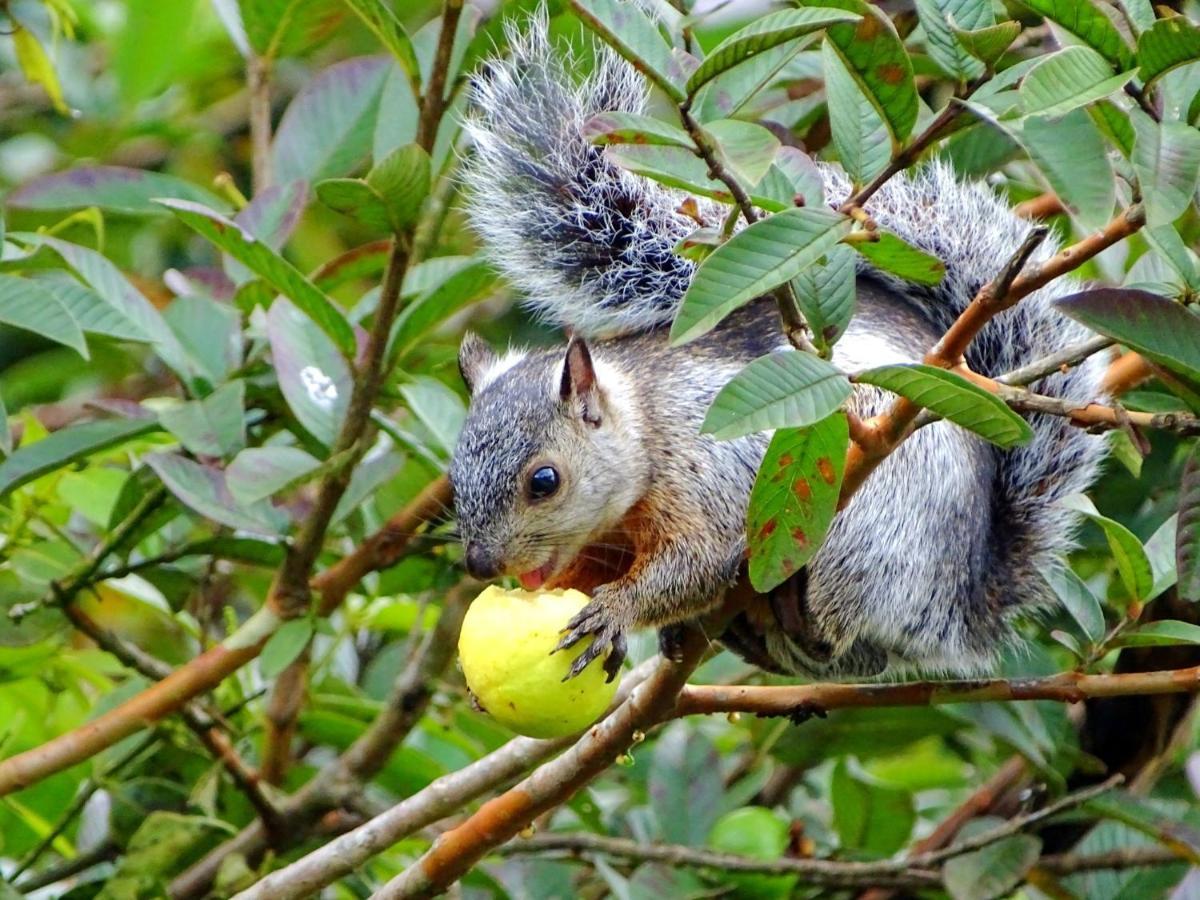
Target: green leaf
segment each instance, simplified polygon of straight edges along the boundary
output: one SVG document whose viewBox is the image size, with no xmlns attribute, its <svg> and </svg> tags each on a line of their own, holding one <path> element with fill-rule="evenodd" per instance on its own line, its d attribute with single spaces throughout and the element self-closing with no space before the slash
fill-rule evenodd
<svg viewBox="0 0 1200 900">
<path fill-rule="evenodd" d="M 313 622 L 308 616 L 288 620 L 268 639 L 259 657 L 259 669 L 261 677 L 268 680 L 276 678 L 293 662 L 298 658 L 308 645 L 314 633 Z"/>
<path fill-rule="evenodd" d="M 1114 646 L 1164 646 L 1184 644 L 1200 644 L 1200 626 L 1178 620 L 1161 620 L 1138 626 L 1132 630 L 1124 632 L 1114 641 Z"/>
<path fill-rule="evenodd" d="M 1015 21 L 1007 21 L 991 26 L 968 31 L 958 27 L 952 27 L 953 34 L 961 46 L 972 56 L 984 63 L 989 69 L 994 67 L 1007 49 L 1021 32 L 1021 24 Z"/>
<path fill-rule="evenodd" d="M 129 0 L 125 4 L 125 17 L 112 45 L 112 53 L 108 66 L 115 76 L 122 100 L 128 105 L 153 96 L 169 86 L 187 58 L 180 50 L 179 37 L 193 33 L 198 0 L 178 0 L 165 4 L 157 0 Z"/>
<path fill-rule="evenodd" d="M 87 360 L 88 352 L 82 331 L 68 309 L 49 290 L 32 280 L 0 274 L 0 322 L 30 331 L 73 349 Z"/>
<path fill-rule="evenodd" d="M 13 445 L 12 440 L 12 435 L 8 419 L 8 412 L 3 400 L 2 394 L 0 396 L 0 451 L 5 456 L 9 456 L 12 452 Z"/>
<path fill-rule="evenodd" d="M 692 145 L 691 137 L 682 129 L 650 116 L 624 112 L 604 112 L 594 116 L 583 125 L 582 135 L 596 145 L 623 144 L 654 144 L 676 146 L 690 149 Z"/>
<path fill-rule="evenodd" d="M 893 144 L 885 121 L 852 77 L 843 60 L 827 40 L 822 49 L 822 61 L 833 143 L 842 166 L 855 184 L 864 184 L 882 171 L 891 159 Z"/>
<path fill-rule="evenodd" d="M 1034 835 L 1019 834 L 1005 838 L 976 851 L 954 857 L 946 862 L 943 869 L 946 888 L 953 900 L 980 900 L 1007 896 L 1023 881 L 1026 874 L 1036 863 L 1041 853 L 1042 840 Z"/>
<path fill-rule="evenodd" d="M 309 188 L 306 182 L 297 180 L 280 184 L 273 184 L 258 192 L 249 204 L 239 211 L 233 218 L 235 223 L 274 250 L 280 251 L 294 230 L 309 200 Z M 226 254 L 221 261 L 226 273 L 239 286 L 253 278 L 253 272 L 235 259 Z"/>
<path fill-rule="evenodd" d="M 778 430 L 773 437 L 760 467 L 750 496 L 746 529 L 750 557 L 749 572 L 752 585 L 761 593 L 773 589 L 805 565 L 817 551 L 825 537 L 836 510 L 841 487 L 849 438 L 845 415 L 836 413 L 808 428 Z"/>
<path fill-rule="evenodd" d="M 1088 106 L 1086 111 L 1101 134 L 1127 158 L 1131 155 L 1135 138 L 1135 133 L 1128 114 L 1111 100 L 1102 100 Z"/>
<path fill-rule="evenodd" d="M 389 5 L 381 0 L 342 0 L 367 26 L 380 40 L 386 49 L 394 56 L 409 79 L 414 94 L 420 93 L 420 68 L 411 39 Z"/>
<path fill-rule="evenodd" d="M 199 456 L 223 456 L 235 452 L 245 445 L 245 413 L 244 409 L 245 383 L 239 380 L 225 385 L 204 399 L 182 403 L 162 410 L 159 414 L 159 423 L 175 436 L 188 451 Z"/>
<path fill-rule="evenodd" d="M 1141 190 L 1146 213 L 1146 225 L 1151 228 L 1170 224 L 1192 205 L 1200 176 L 1200 130 L 1184 122 L 1170 121 L 1158 123 L 1139 110 L 1133 110 L 1130 116 L 1136 133 L 1131 160 Z"/>
<path fill-rule="evenodd" d="M 1070 46 L 1044 57 L 1023 79 L 1019 88 L 1024 114 L 1054 117 L 1103 98 L 1122 88 L 1132 77 L 1132 71 L 1114 75 L 1110 64 L 1097 52 L 1085 46 Z"/>
<path fill-rule="evenodd" d="M 98 297 L 149 341 L 163 361 L 182 377 L 188 377 L 192 368 L 190 359 L 178 340 L 149 300 L 131 284 L 114 264 L 97 252 L 69 242 L 43 235 L 27 235 L 30 242 L 46 245 L 60 256 L 95 292 L 91 297 Z M 75 308 L 67 304 L 79 322 L 84 321 Z"/>
<path fill-rule="evenodd" d="M 43 87 L 55 110 L 62 115 L 68 115 L 70 111 L 65 101 L 59 79 L 54 67 L 36 35 L 27 28 L 18 24 L 11 32 L 17 63 L 28 80 Z"/>
<path fill-rule="evenodd" d="M 372 155 L 374 159 L 382 159 L 394 149 L 414 141 L 417 135 L 420 113 L 418 100 L 419 92 L 415 92 L 406 73 L 397 65 L 392 65 L 388 71 L 380 96 L 379 109 L 388 111 L 386 115 L 377 115 L 372 136 Z"/>
<path fill-rule="evenodd" d="M 159 426 L 155 420 L 133 420 L 115 419 L 97 421 L 65 427 L 36 442 L 22 446 L 0 464 L 0 497 L 43 475 L 73 463 L 93 454 L 157 430 Z"/>
<path fill-rule="evenodd" d="M 686 74 L 653 23 L 632 0 L 571 0 L 571 5 L 581 20 L 675 102 L 682 102 L 687 96 L 683 86 L 687 79 Z"/>
<path fill-rule="evenodd" d="M 918 249 L 891 232 L 878 231 L 876 241 L 855 241 L 850 245 L 876 268 L 908 281 L 928 285 L 939 284 L 945 273 L 945 265 L 938 259 Z"/>
<path fill-rule="evenodd" d="M 725 39 L 710 52 L 688 80 L 686 88 L 689 96 L 695 95 L 699 88 L 714 78 L 764 51 L 834 24 L 857 22 L 861 17 L 853 13 L 817 7 L 781 11 L 762 16 Z"/>
<path fill-rule="evenodd" d="M 254 51 L 268 61 L 300 54 L 318 44 L 332 33 L 343 18 L 342 3 L 337 0 L 237 0 L 247 38 Z"/>
<path fill-rule="evenodd" d="M 652 815 L 664 840 L 688 846 L 703 846 L 721 811 L 724 794 L 719 757 L 711 739 L 703 732 L 681 723 L 672 723 L 654 744 L 647 777 L 647 788 L 654 801 L 648 813 Z"/>
<path fill-rule="evenodd" d="M 1143 545 L 1154 576 L 1150 598 L 1156 597 L 1177 582 L 1177 536 L 1178 515 L 1171 515 Z"/>
<path fill-rule="evenodd" d="M 898 145 L 907 139 L 917 121 L 919 104 L 910 57 L 892 23 L 885 13 L 863 0 L 821 0 L 820 6 L 850 10 L 862 17 L 860 22 L 834 25 L 827 28 L 825 45 L 834 49 L 860 90 L 886 124 L 894 143 Z"/>
<path fill-rule="evenodd" d="M 1085 228 L 1098 229 L 1111 218 L 1116 196 L 1115 181 L 1104 143 L 1085 110 L 1076 109 L 1058 118 L 1032 117 L 1024 119 L 1019 128 L 1012 129 L 1054 191 Z"/>
<path fill-rule="evenodd" d="M 757 124 L 730 119 L 723 119 L 706 124 L 703 129 L 715 140 L 722 160 L 743 185 L 751 186 L 757 184 L 767 173 L 780 147 L 780 140 L 765 128 Z"/>
<path fill-rule="evenodd" d="M 960 35 L 973 35 L 979 30 L 994 26 L 995 18 L 991 4 L 985 0 L 917 0 L 916 9 L 921 23 L 925 30 L 927 51 L 936 63 L 959 82 L 965 82 L 979 77 L 985 72 L 985 64 L 967 49 Z"/>
<path fill-rule="evenodd" d="M 422 376 L 401 387 L 401 392 L 408 406 L 433 437 L 439 449 L 448 457 L 453 451 L 466 414 L 465 406 L 459 396 L 442 382 L 430 377 Z"/>
<path fill-rule="evenodd" d="M 733 197 L 726 185 L 709 177 L 705 163 L 690 151 L 680 147 L 650 144 L 644 145 L 623 144 L 608 146 L 605 151 L 606 158 L 614 164 L 629 171 L 669 186 L 726 203 L 733 203 Z M 757 204 L 759 198 L 752 196 L 752 200 Z"/>
<path fill-rule="evenodd" d="M 384 83 L 392 65 L 388 58 L 375 56 L 352 59 L 334 64 L 311 79 L 292 101 L 280 122 L 275 135 L 272 148 L 276 179 L 280 181 L 303 180 L 313 182 L 327 178 L 344 176 L 369 154 L 372 145 L 375 120 Z"/>
<path fill-rule="evenodd" d="M 734 236 L 704 261 L 685 294 L 671 331 L 671 339 L 674 344 L 684 343 L 709 331 L 728 314 L 753 299 L 790 280 L 830 250 L 850 230 L 850 221 L 844 216 L 819 208 L 787 210 L 756 222 Z"/>
<path fill-rule="evenodd" d="M 754 360 L 725 385 L 713 400 L 701 428 L 701 433 L 709 433 L 721 441 L 772 429 L 810 425 L 829 416 L 850 396 L 851 388 L 845 376 L 832 365 L 809 353 L 785 350 Z"/>
<path fill-rule="evenodd" d="M 1200 319 L 1180 304 L 1141 290 L 1101 288 L 1080 292 L 1057 301 L 1056 305 L 1062 312 L 1093 330 L 1116 340 L 1200 385 Z"/>
<path fill-rule="evenodd" d="M 201 296 L 184 295 L 176 298 L 163 313 L 166 322 L 190 356 L 198 373 L 203 375 L 211 384 L 222 384 L 241 363 L 242 341 L 240 317 L 236 309 Z"/>
<path fill-rule="evenodd" d="M 353 381 L 347 362 L 325 335 L 294 305 L 285 298 L 277 298 L 267 313 L 267 332 L 279 386 L 289 407 L 302 426 L 324 445 L 331 446 L 339 432 L 348 407 Z"/>
<path fill-rule="evenodd" d="M 791 283 L 799 309 L 812 332 L 814 344 L 823 351 L 834 344 L 844 332 L 853 316 L 856 298 L 856 259 L 854 251 L 846 244 L 838 244 L 825 257 L 796 276 Z"/>
<path fill-rule="evenodd" d="M 1079 512 L 1099 526 L 1104 533 L 1122 581 L 1131 598 L 1144 602 L 1151 596 L 1154 582 L 1153 571 L 1146 553 L 1140 541 L 1123 525 L 1098 513 L 1090 500 L 1084 495 L 1074 495 L 1061 501 L 1064 506 Z"/>
<path fill-rule="evenodd" d="M 1182 15 L 1172 15 L 1154 22 L 1153 26 L 1143 32 L 1138 39 L 1137 58 L 1139 66 L 1138 75 L 1147 91 L 1156 80 L 1177 67 L 1200 60 L 1200 27 Z"/>
<path fill-rule="evenodd" d="M 384 198 L 362 179 L 352 178 L 339 178 L 320 181 L 315 186 L 315 192 L 319 201 L 331 209 L 381 232 L 389 232 L 393 230 L 391 219 Z"/>
<path fill-rule="evenodd" d="M 164 215 L 166 211 L 154 200 L 165 197 L 195 201 L 223 211 L 229 208 L 226 202 L 212 193 L 176 177 L 157 172 L 114 166 L 81 166 L 69 170 L 31 179 L 7 195 L 4 203 L 13 208 L 44 210 L 69 210 L 95 206 L 109 211 L 135 214 Z"/>
<path fill-rule="evenodd" d="M 376 164 L 367 175 L 366 182 L 381 198 L 394 231 L 399 232 L 411 226 L 418 218 L 424 201 L 429 192 L 431 184 L 431 165 L 429 155 L 414 142 L 397 148 Z"/>
<path fill-rule="evenodd" d="M 147 335 L 118 309 L 108 303 L 97 293 L 79 282 L 76 278 L 64 271 L 59 271 L 35 274 L 33 281 L 52 292 L 54 296 L 68 311 L 85 334 L 97 334 L 121 340 L 145 342 L 149 340 Z"/>
<path fill-rule="evenodd" d="M 267 503 L 239 504 L 230 493 L 223 474 L 220 470 L 200 464 L 179 455 L 167 453 L 156 453 L 145 456 L 145 461 L 172 494 L 185 505 L 203 517 L 232 528 L 267 537 L 273 537 L 283 533 L 287 526 L 287 517 Z"/>
<path fill-rule="evenodd" d="M 870 781 L 852 774 L 847 760 L 843 757 L 835 764 L 830 789 L 834 823 L 842 848 L 860 850 L 879 856 L 887 856 L 904 846 L 910 836 L 916 817 L 911 794 L 906 791 Z"/>
<path fill-rule="evenodd" d="M 266 446 L 249 448 L 239 452 L 226 469 L 225 476 L 227 485 L 232 495 L 239 503 L 250 504 L 263 500 L 305 481 L 322 465 L 320 461 L 301 449 L 289 446 Z"/>
<path fill-rule="evenodd" d="M 898 364 L 879 367 L 859 374 L 853 378 L 856 382 L 875 385 L 898 394 L 979 435 L 1004 449 L 1026 444 L 1033 436 L 1031 427 L 997 396 L 951 372 L 923 364 Z"/>
<path fill-rule="evenodd" d="M 1089 641 L 1096 642 L 1104 636 L 1106 627 L 1101 602 L 1077 574 L 1065 566 L 1056 566 L 1042 573 L 1065 608 L 1079 626 Z"/>
<path fill-rule="evenodd" d="M 1105 15 L 1098 6 L 1087 0 L 1021 0 L 1024 5 L 1056 23 L 1094 49 L 1121 70 L 1129 69 L 1133 61 L 1133 54 L 1114 24 Z"/>
<path fill-rule="evenodd" d="M 405 454 L 391 451 L 392 443 L 389 438 L 374 447 L 355 468 L 346 490 L 335 509 L 331 522 L 336 525 L 353 512 L 360 509 L 380 487 L 395 478 L 405 463 Z"/>
<path fill-rule="evenodd" d="M 1179 509 L 1176 539 L 1176 567 L 1178 575 L 1178 595 L 1187 602 L 1200 602 L 1200 442 L 1193 446 L 1181 480 L 1179 495 Z"/>
<path fill-rule="evenodd" d="M 486 295 L 497 279 L 495 271 L 486 263 L 473 257 L 438 257 L 419 264 L 408 271 L 405 281 L 405 294 L 436 272 L 436 277 L 413 299 L 406 304 L 396 321 L 390 343 L 390 355 L 403 358 L 417 347 L 420 340 L 432 330 L 451 316 Z"/>
<path fill-rule="evenodd" d="M 180 220 L 255 272 L 296 305 L 322 329 L 345 354 L 352 354 L 355 349 L 354 332 L 341 310 L 298 270 L 268 246 L 230 220 L 202 206 L 185 201 L 163 201 Z"/>
</svg>

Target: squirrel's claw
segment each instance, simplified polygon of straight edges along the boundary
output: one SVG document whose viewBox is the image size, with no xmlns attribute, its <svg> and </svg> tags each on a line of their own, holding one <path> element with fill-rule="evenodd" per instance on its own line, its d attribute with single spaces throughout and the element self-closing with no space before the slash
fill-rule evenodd
<svg viewBox="0 0 1200 900">
<path fill-rule="evenodd" d="M 564 680 L 568 680 L 577 676 L 595 659 L 605 653 L 604 670 L 607 676 L 606 681 L 611 682 L 617 675 L 626 656 L 627 646 L 624 631 L 613 622 L 604 606 L 593 601 L 582 610 L 568 623 L 566 633 L 552 652 L 557 652 L 571 647 L 589 636 L 593 637 L 592 643 L 577 656 Z"/>
</svg>

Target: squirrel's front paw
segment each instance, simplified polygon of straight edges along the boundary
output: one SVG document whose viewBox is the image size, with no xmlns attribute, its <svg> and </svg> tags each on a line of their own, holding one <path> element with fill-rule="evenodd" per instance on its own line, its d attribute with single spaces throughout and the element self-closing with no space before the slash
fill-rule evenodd
<svg viewBox="0 0 1200 900">
<path fill-rule="evenodd" d="M 598 599 L 592 599 L 567 625 L 564 635 L 552 653 L 572 647 L 590 635 L 594 640 L 574 661 L 564 681 L 579 675 L 591 661 L 606 653 L 603 668 L 607 675 L 606 681 L 611 682 L 619 671 L 627 650 L 624 625 L 612 614 L 612 610 Z"/>
</svg>

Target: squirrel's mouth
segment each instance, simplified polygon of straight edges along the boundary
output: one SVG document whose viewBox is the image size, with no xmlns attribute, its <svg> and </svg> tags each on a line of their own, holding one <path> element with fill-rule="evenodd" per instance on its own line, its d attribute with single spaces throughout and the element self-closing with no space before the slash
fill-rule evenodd
<svg viewBox="0 0 1200 900">
<path fill-rule="evenodd" d="M 559 554 L 555 552 L 543 565 L 537 568 L 517 575 L 518 580 L 524 590 L 536 590 L 542 587 L 546 581 L 554 571 L 556 562 Z"/>
</svg>

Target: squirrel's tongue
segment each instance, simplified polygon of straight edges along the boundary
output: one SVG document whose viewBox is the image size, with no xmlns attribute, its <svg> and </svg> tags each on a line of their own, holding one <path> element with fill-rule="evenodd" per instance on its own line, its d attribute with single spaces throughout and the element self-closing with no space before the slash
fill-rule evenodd
<svg viewBox="0 0 1200 900">
<path fill-rule="evenodd" d="M 545 580 L 545 572 L 544 567 L 524 573 L 517 576 L 520 583 L 525 590 L 535 590 L 541 587 Z"/>
<path fill-rule="evenodd" d="M 535 590 L 543 586 L 549 574 L 553 568 L 554 559 L 552 558 L 539 568 L 520 574 L 517 577 L 522 587 L 526 590 Z"/>
</svg>

